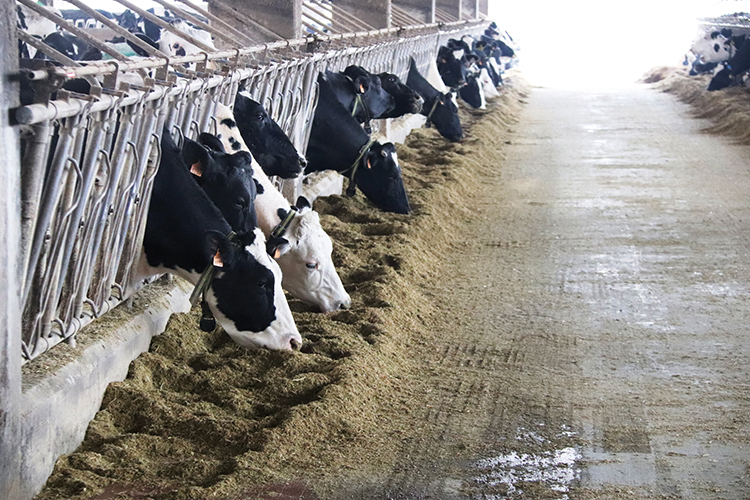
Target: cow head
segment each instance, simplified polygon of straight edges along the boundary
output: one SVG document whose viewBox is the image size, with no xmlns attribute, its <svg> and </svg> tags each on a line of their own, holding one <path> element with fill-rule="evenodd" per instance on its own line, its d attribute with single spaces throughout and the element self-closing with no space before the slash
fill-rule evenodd
<svg viewBox="0 0 750 500">
<path fill-rule="evenodd" d="M 694 41 L 691 46 L 691 51 L 705 63 L 722 62 L 728 60 L 731 56 L 731 45 L 728 39 L 718 31 L 710 30 L 705 32 Z"/>
<path fill-rule="evenodd" d="M 222 266 L 218 268 L 205 297 L 217 321 L 234 341 L 241 346 L 254 348 L 261 347 L 286 350 L 297 350 L 301 347 L 302 341 L 281 286 L 281 271 L 277 263 L 266 254 L 264 237 L 258 228 L 250 233 L 231 241 L 225 238 L 214 238 L 211 250 L 216 249 Z"/>
<path fill-rule="evenodd" d="M 395 101 L 393 96 L 384 90 L 380 78 L 376 75 L 372 74 L 360 66 L 351 65 L 345 69 L 343 73 L 355 82 L 355 90 L 359 81 L 367 80 L 368 84 L 363 96 L 364 103 L 371 116 L 362 116 L 358 113 L 354 114 L 358 119 L 381 118 L 395 107 Z"/>
<path fill-rule="evenodd" d="M 438 70 L 445 85 L 451 88 L 458 88 L 464 84 L 463 67 L 460 59 L 456 58 L 453 50 L 448 47 L 441 46 L 439 50 L 437 61 Z"/>
<path fill-rule="evenodd" d="M 354 179 L 355 184 L 370 201 L 383 211 L 405 214 L 411 213 L 408 197 L 403 182 L 395 148 L 392 143 L 382 144 L 375 142 L 369 149 L 362 159 L 362 164 L 356 169 Z"/>
<path fill-rule="evenodd" d="M 480 86 L 477 78 L 473 74 L 466 77 L 466 84 L 459 89 L 459 94 L 464 101 L 475 109 L 486 107 L 484 100 L 483 91 Z"/>
<path fill-rule="evenodd" d="M 463 140 L 463 134 L 461 124 L 458 115 L 458 109 L 451 93 L 439 93 L 436 98 L 437 102 L 430 103 L 434 108 L 431 117 L 431 121 L 442 136 L 452 141 L 457 142 Z"/>
<path fill-rule="evenodd" d="M 270 117 L 261 104 L 253 100 L 246 92 L 242 91 L 237 94 L 234 105 L 234 116 L 237 126 L 244 141 L 252 154 L 265 173 L 270 176 L 277 176 L 283 178 L 293 178 L 299 175 L 306 164 L 305 159 L 301 157 L 292 143 L 280 127 Z"/>
<path fill-rule="evenodd" d="M 235 232 L 244 233 L 251 231 L 257 226 L 257 218 L 254 203 L 258 188 L 252 177 L 252 158 L 250 154 L 242 151 L 232 154 L 225 154 L 220 141 L 213 135 L 204 133 L 199 136 L 200 143 L 185 138 L 182 150 L 182 157 L 196 180 L 219 210 Z"/>
<path fill-rule="evenodd" d="M 343 285 L 332 261 L 332 242 L 321 226 L 319 215 L 313 211 L 305 198 L 300 197 L 297 201 L 294 217 L 284 234 L 273 241 L 274 253 L 278 253 L 277 261 L 282 271 L 283 277 L 282 286 L 294 296 L 305 303 L 319 307 L 322 312 L 330 312 L 342 309 L 348 309 L 351 305 L 351 300 Z M 281 220 L 287 217 L 288 212 L 280 208 L 278 214 Z M 274 237 L 269 238 L 269 244 Z"/>
<path fill-rule="evenodd" d="M 392 96 L 395 101 L 395 105 L 394 109 L 386 114 L 384 118 L 392 118 L 411 113 L 415 114 L 421 112 L 424 102 L 423 98 L 415 91 L 406 86 L 396 75 L 384 72 L 377 75 L 382 83 L 382 88 Z"/>
</svg>

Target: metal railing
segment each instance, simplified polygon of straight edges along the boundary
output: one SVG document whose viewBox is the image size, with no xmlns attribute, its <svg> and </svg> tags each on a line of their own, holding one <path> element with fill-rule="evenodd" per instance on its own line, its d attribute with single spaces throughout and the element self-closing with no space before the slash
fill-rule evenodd
<svg viewBox="0 0 750 500">
<path fill-rule="evenodd" d="M 48 67 L 24 72 L 27 81 L 51 92 L 66 78 L 92 76 L 104 81 L 102 90 L 95 87 L 90 96 L 57 90 L 56 99 L 44 98 L 14 111 L 18 122 L 24 126 L 22 145 L 23 338 L 22 345 L 24 361 L 32 360 L 61 341 L 73 342 L 80 329 L 133 294 L 142 285 L 133 281 L 141 248 L 152 183 L 160 161 L 160 135 L 165 125 L 173 134 L 195 138 L 201 131 L 215 132 L 214 110 L 217 102 L 231 106 L 241 85 L 263 104 L 300 151 L 305 151 L 316 103 L 318 71 L 342 69 L 355 63 L 375 72 L 390 71 L 405 79 L 411 56 L 423 72 L 446 39 L 481 29 L 477 22 L 459 22 L 448 25 L 436 24 L 410 29 L 394 29 L 311 37 L 174 58 L 155 57 L 93 62 L 84 66 Z M 154 78 L 146 78 L 142 86 L 117 85 L 117 89 L 107 87 L 126 71 L 152 72 Z M 201 62 L 195 71 L 167 74 L 166 70 L 188 62 Z M 222 68 L 212 71 L 205 69 L 211 61 Z"/>
</svg>

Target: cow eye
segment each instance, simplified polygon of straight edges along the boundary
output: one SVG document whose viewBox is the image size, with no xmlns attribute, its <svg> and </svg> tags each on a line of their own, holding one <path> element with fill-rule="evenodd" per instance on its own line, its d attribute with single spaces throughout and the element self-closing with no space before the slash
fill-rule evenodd
<svg viewBox="0 0 750 500">
<path fill-rule="evenodd" d="M 235 205 L 238 207 L 243 208 L 246 206 L 245 200 L 241 199 L 239 199 L 235 201 Z"/>
<path fill-rule="evenodd" d="M 305 264 L 308 270 L 314 270 L 318 269 L 319 265 L 317 262 L 309 262 Z"/>
<path fill-rule="evenodd" d="M 387 152 L 385 150 L 381 150 L 381 153 L 380 153 L 382 157 L 386 157 L 387 156 Z"/>
<path fill-rule="evenodd" d="M 174 45 L 173 43 L 173 49 L 177 50 L 178 49 L 180 48 L 180 44 L 179 43 L 175 43 Z"/>
<path fill-rule="evenodd" d="M 256 115 L 255 118 L 258 121 L 262 121 L 264 119 L 264 115 L 260 113 Z"/>
</svg>

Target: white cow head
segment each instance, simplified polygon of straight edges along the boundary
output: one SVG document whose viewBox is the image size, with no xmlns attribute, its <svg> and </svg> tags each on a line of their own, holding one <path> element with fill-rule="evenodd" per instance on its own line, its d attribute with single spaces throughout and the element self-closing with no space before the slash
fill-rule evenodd
<svg viewBox="0 0 750 500">
<path fill-rule="evenodd" d="M 729 40 L 719 32 L 712 30 L 708 30 L 694 40 L 691 47 L 691 51 L 705 63 L 720 62 L 728 60 L 731 56 L 731 45 Z"/>
<path fill-rule="evenodd" d="M 333 246 L 330 238 L 321 227 L 319 215 L 308 206 L 298 201 L 299 208 L 283 238 L 287 242 L 278 245 L 279 255 L 277 261 L 283 272 L 283 287 L 295 297 L 308 304 L 318 306 L 322 312 L 330 312 L 342 309 L 348 309 L 351 305 L 351 301 L 334 266 L 331 258 Z"/>
</svg>

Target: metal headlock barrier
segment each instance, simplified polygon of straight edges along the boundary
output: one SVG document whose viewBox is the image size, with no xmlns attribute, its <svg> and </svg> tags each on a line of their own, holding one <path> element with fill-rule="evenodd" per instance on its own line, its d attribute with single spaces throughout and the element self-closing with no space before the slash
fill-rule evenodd
<svg viewBox="0 0 750 500">
<path fill-rule="evenodd" d="M 15 117 L 22 128 L 22 294 L 23 314 L 22 355 L 26 363 L 63 341 L 73 343 L 80 329 L 131 296 L 142 284 L 132 282 L 142 243 L 152 183 L 160 161 L 160 137 L 164 126 L 176 136 L 196 137 L 201 131 L 215 132 L 214 108 L 218 102 L 231 106 L 241 85 L 263 105 L 300 151 L 305 151 L 317 99 L 317 73 L 327 69 L 338 71 L 353 63 L 375 72 L 390 71 L 405 80 L 412 57 L 423 72 L 447 39 L 482 30 L 482 20 L 475 20 L 336 34 L 317 33 L 309 37 L 170 58 L 149 47 L 152 57 L 126 58 L 78 63 L 61 59 L 62 65 L 27 69 L 20 76 L 36 90 L 35 103 L 15 109 Z M 63 81 L 82 76 L 97 84 L 85 96 L 59 89 Z M 206 25 L 215 37 L 231 38 L 237 44 L 247 42 L 204 11 L 198 11 L 213 24 Z M 142 85 L 129 85 L 121 81 L 129 72 L 144 75 Z M 17 0 L 36 11 L 33 0 Z M 195 70 L 181 70 L 187 63 L 195 63 Z M 129 8 L 135 7 L 126 0 L 118 0 Z M 177 32 L 185 40 L 198 41 Z M 50 19 L 65 27 L 56 16 Z M 73 0 L 82 10 L 86 5 Z M 69 31 L 77 34 L 71 23 Z"/>
</svg>

